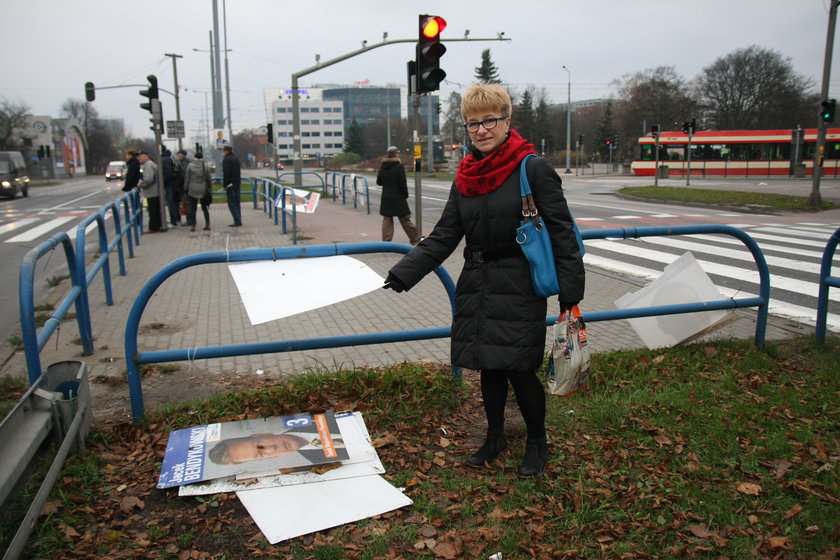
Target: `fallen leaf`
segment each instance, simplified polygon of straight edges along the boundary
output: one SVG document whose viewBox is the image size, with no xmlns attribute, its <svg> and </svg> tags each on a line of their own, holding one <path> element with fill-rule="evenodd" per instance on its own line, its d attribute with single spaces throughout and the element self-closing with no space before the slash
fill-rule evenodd
<svg viewBox="0 0 840 560">
<path fill-rule="evenodd" d="M 654 437 L 654 441 L 658 443 L 660 447 L 661 447 L 672 444 L 671 440 L 666 436 L 660 435 L 658 435 Z"/>
<path fill-rule="evenodd" d="M 773 462 L 774 475 L 777 480 L 781 479 L 786 473 L 793 465 L 792 462 L 786 459 L 782 458 L 783 459 L 778 459 Z"/>
<path fill-rule="evenodd" d="M 788 511 L 784 516 L 783 518 L 784 520 L 788 520 L 797 515 L 801 512 L 803 508 L 801 505 L 797 504 L 792 507 Z"/>
<path fill-rule="evenodd" d="M 439 440 L 438 444 L 441 448 L 445 448 L 449 446 L 451 443 L 449 439 L 442 436 Z"/>
<path fill-rule="evenodd" d="M 54 500 L 45 503 L 41 510 L 40 515 L 49 515 L 59 510 L 60 504 L 59 500 Z"/>
<path fill-rule="evenodd" d="M 735 486 L 737 491 L 745 494 L 758 496 L 761 492 L 761 486 L 753 483 L 740 483 Z"/>
<path fill-rule="evenodd" d="M 708 529 L 705 525 L 692 525 L 687 527 L 688 530 L 698 538 L 707 539 L 713 536 L 715 534 Z"/>
<path fill-rule="evenodd" d="M 452 559 L 457 557 L 457 552 L 455 548 L 452 544 L 448 543 L 440 543 L 432 549 L 434 550 L 437 557 L 448 559 Z"/>
<path fill-rule="evenodd" d="M 380 448 L 388 445 L 395 444 L 397 441 L 396 437 L 390 434 L 387 434 L 378 438 L 377 438 L 372 441 L 372 445 L 376 448 Z"/>
<path fill-rule="evenodd" d="M 120 510 L 124 513 L 130 513 L 135 507 L 142 510 L 145 506 L 144 502 L 135 496 L 126 496 L 121 500 L 120 505 Z"/>
<path fill-rule="evenodd" d="M 790 540 L 786 537 L 770 537 L 766 540 L 771 549 L 787 549 L 790 545 Z"/>
</svg>

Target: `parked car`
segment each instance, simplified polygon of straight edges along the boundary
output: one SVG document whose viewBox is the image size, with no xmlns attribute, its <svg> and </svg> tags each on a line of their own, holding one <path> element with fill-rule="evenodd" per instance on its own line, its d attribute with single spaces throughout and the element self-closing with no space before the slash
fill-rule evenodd
<svg viewBox="0 0 840 560">
<path fill-rule="evenodd" d="M 0 151 L 0 196 L 4 196 L 10 198 L 15 198 L 18 192 L 21 192 L 24 197 L 28 196 L 29 181 L 25 161 L 21 152 L 17 151 Z"/>
<path fill-rule="evenodd" d="M 125 178 L 126 170 L 126 163 L 121 161 L 109 161 L 106 171 L 105 176 L 106 181 L 117 180 L 121 180 Z"/>
<path fill-rule="evenodd" d="M 276 166 L 277 170 L 284 170 L 285 168 L 285 167 L 281 162 L 277 162 Z"/>
</svg>

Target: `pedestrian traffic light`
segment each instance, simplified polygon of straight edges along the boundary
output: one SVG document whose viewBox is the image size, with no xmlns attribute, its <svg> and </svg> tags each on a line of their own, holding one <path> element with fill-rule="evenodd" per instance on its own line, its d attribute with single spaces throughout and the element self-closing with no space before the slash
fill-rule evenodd
<svg viewBox="0 0 840 560">
<path fill-rule="evenodd" d="M 689 130 L 690 124 L 688 121 L 684 121 L 682 131 L 683 129 L 683 133 L 688 134 L 689 134 Z"/>
<path fill-rule="evenodd" d="M 834 117 L 836 104 L 836 99 L 829 99 L 821 102 L 822 108 L 821 117 L 823 122 L 827 123 L 831 123 L 834 121 Z"/>
<path fill-rule="evenodd" d="M 267 141 L 270 145 L 274 143 L 273 129 L 273 125 L 272 123 L 268 123 L 266 127 L 266 131 Z"/>
<path fill-rule="evenodd" d="M 153 113 L 153 108 L 152 99 L 159 99 L 158 85 L 156 75 L 148 75 L 147 78 L 149 85 L 148 89 L 140 91 L 140 95 L 148 98 L 149 102 L 140 104 L 141 108 Z"/>
<path fill-rule="evenodd" d="M 446 51 L 446 47 L 440 42 L 440 33 L 446 26 L 446 21 L 439 16 L 419 15 L 419 36 L 416 51 L 416 65 L 417 93 L 423 93 L 437 91 L 446 74 L 440 67 L 440 59 Z"/>
<path fill-rule="evenodd" d="M 85 95 L 87 102 L 91 102 L 95 100 L 95 88 L 93 82 L 86 82 L 85 87 Z"/>
<path fill-rule="evenodd" d="M 659 133 L 659 128 L 660 128 L 658 124 L 653 124 L 651 127 L 651 136 L 655 139 L 658 137 Z"/>
</svg>

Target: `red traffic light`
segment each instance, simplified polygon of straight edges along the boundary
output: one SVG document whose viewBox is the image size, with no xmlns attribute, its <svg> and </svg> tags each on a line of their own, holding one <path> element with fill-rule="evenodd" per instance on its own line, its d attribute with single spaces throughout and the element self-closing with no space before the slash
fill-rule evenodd
<svg viewBox="0 0 840 560">
<path fill-rule="evenodd" d="M 437 16 L 427 16 L 421 22 L 421 31 L 422 35 L 428 38 L 436 38 L 446 26 L 446 22 L 444 18 Z"/>
</svg>

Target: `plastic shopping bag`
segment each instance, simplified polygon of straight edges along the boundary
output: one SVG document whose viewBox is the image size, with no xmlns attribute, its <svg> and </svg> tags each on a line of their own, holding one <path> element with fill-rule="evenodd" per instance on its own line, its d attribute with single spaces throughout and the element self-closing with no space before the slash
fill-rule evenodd
<svg viewBox="0 0 840 560">
<path fill-rule="evenodd" d="M 554 326 L 554 342 L 552 348 L 547 381 L 549 393 L 562 396 L 568 396 L 588 384 L 591 360 L 584 322 L 576 305 L 570 312 L 562 314 Z"/>
</svg>

